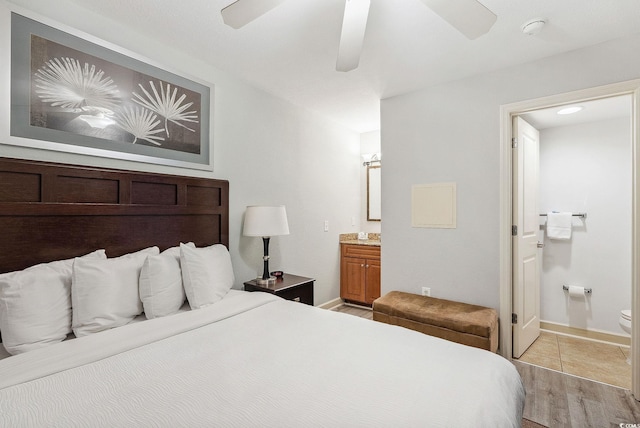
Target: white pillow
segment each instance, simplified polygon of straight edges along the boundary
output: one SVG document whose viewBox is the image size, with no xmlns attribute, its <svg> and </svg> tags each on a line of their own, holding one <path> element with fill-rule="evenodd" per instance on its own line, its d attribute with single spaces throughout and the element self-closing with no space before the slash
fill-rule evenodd
<svg viewBox="0 0 640 428">
<path fill-rule="evenodd" d="M 72 326 L 74 334 L 78 337 L 120 326 L 125 325 L 142 312 L 143 307 L 139 297 L 138 284 L 141 268 L 146 258 L 150 255 L 156 255 L 160 253 L 158 247 L 151 247 L 143 250 L 118 257 L 104 260 L 87 260 L 80 258 L 76 258 L 73 265 L 72 288 L 72 303 L 73 311 Z"/>
<path fill-rule="evenodd" d="M 229 252 L 224 245 L 218 244 L 203 248 L 193 248 L 180 244 L 180 254 L 183 282 L 187 298 L 191 309 L 198 309 L 216 302 L 223 298 L 231 288 L 235 280 Z"/>
<path fill-rule="evenodd" d="M 158 255 L 148 256 L 144 263 L 140 274 L 139 285 L 140 298 L 142 302 L 146 318 L 150 319 L 170 315 L 178 312 L 186 298 L 184 290 L 180 265 L 180 247 L 176 246 L 168 249 Z M 195 249 L 194 244 L 192 242 L 185 244 Z"/>
<path fill-rule="evenodd" d="M 4 347 L 10 354 L 15 355 L 62 341 L 71 331 L 71 286 L 72 270 L 74 259 L 69 259 L 36 265 L 23 270 L 0 275 L 0 327 Z M 82 257 L 83 260 L 106 259 L 105 250 L 98 250 Z"/>
</svg>

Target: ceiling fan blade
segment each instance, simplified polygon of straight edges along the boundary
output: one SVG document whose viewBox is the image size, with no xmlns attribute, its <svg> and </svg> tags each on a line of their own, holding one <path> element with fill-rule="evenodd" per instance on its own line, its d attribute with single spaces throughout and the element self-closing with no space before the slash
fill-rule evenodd
<svg viewBox="0 0 640 428">
<path fill-rule="evenodd" d="M 336 70 L 345 72 L 350 71 L 358 67 L 360 56 L 362 49 L 370 4 L 370 0 L 345 0 L 345 8 L 340 40 L 336 65 Z"/>
<path fill-rule="evenodd" d="M 240 28 L 261 16 L 285 1 L 286 0 L 238 0 L 233 3 L 225 7 L 221 11 L 224 23 L 236 29 Z"/>
<path fill-rule="evenodd" d="M 488 32 L 495 22 L 497 18 L 495 14 L 479 2 L 475 0 L 421 0 L 432 10 L 469 39 L 474 39 Z"/>
</svg>

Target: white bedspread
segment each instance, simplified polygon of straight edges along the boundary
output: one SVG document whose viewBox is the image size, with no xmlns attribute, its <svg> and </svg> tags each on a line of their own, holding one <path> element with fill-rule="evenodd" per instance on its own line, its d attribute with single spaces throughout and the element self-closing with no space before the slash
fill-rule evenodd
<svg viewBox="0 0 640 428">
<path fill-rule="evenodd" d="M 283 300 L 266 293 L 243 293 L 233 294 L 207 308 L 134 324 L 0 360 L 0 426 L 115 427 L 151 426 L 164 427 L 469 427 L 518 427 L 521 422 L 524 392 L 519 376 L 512 363 L 492 353 L 442 340 L 401 328 Z"/>
</svg>

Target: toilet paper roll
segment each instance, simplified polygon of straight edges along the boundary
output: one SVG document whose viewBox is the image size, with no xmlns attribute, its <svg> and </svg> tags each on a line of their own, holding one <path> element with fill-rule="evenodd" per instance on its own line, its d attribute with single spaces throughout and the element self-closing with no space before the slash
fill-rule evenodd
<svg viewBox="0 0 640 428">
<path fill-rule="evenodd" d="M 584 298 L 585 294 L 585 290 L 584 287 L 571 285 L 570 287 L 569 285 L 569 296 L 572 298 Z"/>
</svg>

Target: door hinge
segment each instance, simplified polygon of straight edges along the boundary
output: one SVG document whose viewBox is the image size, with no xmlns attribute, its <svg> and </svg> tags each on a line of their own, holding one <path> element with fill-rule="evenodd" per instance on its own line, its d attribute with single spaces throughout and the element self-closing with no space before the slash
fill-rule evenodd
<svg viewBox="0 0 640 428">
<path fill-rule="evenodd" d="M 515 138 L 512 138 L 512 148 L 517 148 L 518 144 L 517 138 L 513 137 Z"/>
<path fill-rule="evenodd" d="M 517 315 L 516 313 L 512 313 L 512 324 L 517 324 Z"/>
<path fill-rule="evenodd" d="M 512 236 L 517 236 L 517 225 L 512 225 Z"/>
</svg>

